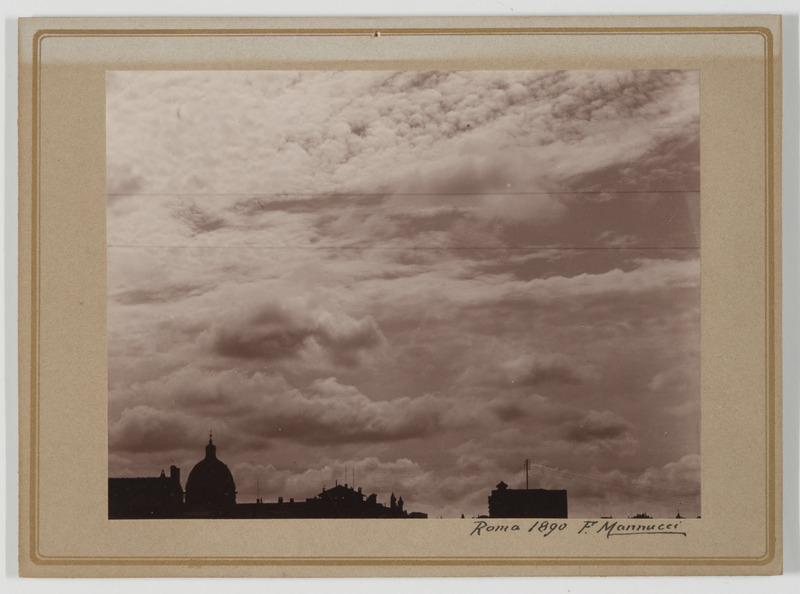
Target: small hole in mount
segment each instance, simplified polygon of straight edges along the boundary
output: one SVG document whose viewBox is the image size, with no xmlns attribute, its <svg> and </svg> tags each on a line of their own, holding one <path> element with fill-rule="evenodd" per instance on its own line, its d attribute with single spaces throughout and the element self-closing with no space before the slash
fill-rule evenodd
<svg viewBox="0 0 800 594">
<path fill-rule="evenodd" d="M 379 31 L 375 31 L 377 32 L 374 32 L 373 37 L 377 37 L 376 38 L 381 36 L 381 33 Z"/>
</svg>

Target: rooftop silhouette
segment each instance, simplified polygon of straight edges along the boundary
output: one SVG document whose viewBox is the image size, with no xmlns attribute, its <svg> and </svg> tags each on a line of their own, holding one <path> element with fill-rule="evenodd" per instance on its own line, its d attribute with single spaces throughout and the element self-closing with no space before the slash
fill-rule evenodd
<svg viewBox="0 0 800 594">
<path fill-rule="evenodd" d="M 109 478 L 109 519 L 188 518 L 237 518 L 241 519 L 298 518 L 427 518 L 427 514 L 405 511 L 402 497 L 398 498 L 392 492 L 389 506 L 379 503 L 376 494 L 365 495 L 361 489 L 346 484 L 323 490 L 315 496 L 298 501 L 291 497 L 288 502 L 279 497 L 277 502 L 266 503 L 259 497 L 255 503 L 236 503 L 236 483 L 227 465 L 217 458 L 215 447 L 211 435 L 205 449 L 205 457 L 194 466 L 187 479 L 185 493 L 181 487 L 179 467 L 171 466 L 169 478 L 162 470 L 161 477 Z"/>
<path fill-rule="evenodd" d="M 568 518 L 567 490 L 526 489 L 510 489 L 506 483 L 501 481 L 491 493 L 489 497 L 489 517 L 496 518 Z"/>
</svg>

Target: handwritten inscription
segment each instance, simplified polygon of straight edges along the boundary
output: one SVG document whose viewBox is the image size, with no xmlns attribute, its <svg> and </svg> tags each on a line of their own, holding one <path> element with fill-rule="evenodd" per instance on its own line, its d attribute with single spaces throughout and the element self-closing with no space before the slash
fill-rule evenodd
<svg viewBox="0 0 800 594">
<path fill-rule="evenodd" d="M 600 534 L 604 534 L 607 538 L 613 536 L 646 535 L 677 535 L 686 536 L 686 532 L 680 530 L 681 522 L 661 522 L 649 523 L 609 521 L 605 521 L 599 528 L 594 528 L 600 521 L 590 520 L 584 520 L 584 524 L 578 532 L 578 534 L 594 532 Z"/>
<path fill-rule="evenodd" d="M 577 530 L 577 534 L 588 534 L 599 535 L 609 538 L 613 536 L 658 535 L 686 536 L 687 534 L 682 528 L 682 521 L 663 521 L 647 522 L 608 520 L 602 522 L 598 520 L 584 520 Z M 538 520 L 530 524 L 488 522 L 483 520 L 475 521 L 470 536 L 480 536 L 518 532 L 532 533 L 546 537 L 556 533 L 571 532 L 570 525 L 574 531 L 577 526 L 566 521 L 559 522 L 542 520 Z"/>
<path fill-rule="evenodd" d="M 480 536 L 483 532 L 487 533 L 498 532 L 507 532 L 520 531 L 520 526 L 517 524 L 490 524 L 484 521 L 477 521 L 475 527 L 471 533 L 471 536 L 476 535 Z"/>
</svg>

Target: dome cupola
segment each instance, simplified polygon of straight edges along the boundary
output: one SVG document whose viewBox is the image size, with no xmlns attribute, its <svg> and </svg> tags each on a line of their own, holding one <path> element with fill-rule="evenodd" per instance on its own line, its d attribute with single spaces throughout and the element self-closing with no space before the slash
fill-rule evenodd
<svg viewBox="0 0 800 594">
<path fill-rule="evenodd" d="M 185 492 L 185 498 L 187 507 L 194 511 L 217 513 L 223 512 L 236 504 L 236 491 L 233 477 L 227 466 L 216 457 L 216 448 L 210 436 L 206 449 L 206 457 L 195 465 L 188 476 Z"/>
</svg>

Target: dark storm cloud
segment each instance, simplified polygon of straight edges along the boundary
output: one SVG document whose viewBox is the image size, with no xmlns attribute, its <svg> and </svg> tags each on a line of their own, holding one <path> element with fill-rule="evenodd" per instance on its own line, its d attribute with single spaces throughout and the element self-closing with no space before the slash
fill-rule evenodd
<svg viewBox="0 0 800 594">
<path fill-rule="evenodd" d="M 607 410 L 589 410 L 536 394 L 519 394 L 515 396 L 507 395 L 501 398 L 495 398 L 485 406 L 503 422 L 524 419 L 528 427 L 535 428 L 544 437 L 555 442 L 563 440 L 580 444 L 588 444 L 600 447 L 606 442 L 623 441 L 631 441 L 634 426 L 620 414 Z"/>
<path fill-rule="evenodd" d="M 529 412 L 521 405 L 515 402 L 500 402 L 491 405 L 488 407 L 490 411 L 496 415 L 498 419 L 505 422 L 522 419 L 529 416 Z"/>
<path fill-rule="evenodd" d="M 295 356 L 303 346 L 307 338 L 312 336 L 311 330 L 307 329 L 291 330 L 287 328 L 273 328 L 267 327 L 248 328 L 219 328 L 215 330 L 214 347 L 218 354 L 228 357 L 251 359 L 256 358 L 267 361 Z"/>
<path fill-rule="evenodd" d="M 584 380 L 579 371 L 571 369 L 564 365 L 555 364 L 549 365 L 544 365 L 534 364 L 525 374 L 520 376 L 515 382 L 523 386 L 534 386 L 549 382 L 567 384 L 581 384 Z"/>
<path fill-rule="evenodd" d="M 375 320 L 368 316 L 356 320 L 344 314 L 332 314 L 328 312 L 302 310 L 272 303 L 261 305 L 257 311 L 218 323 L 210 331 L 213 349 L 220 355 L 227 357 L 268 361 L 294 357 L 307 347 L 319 346 L 324 348 L 334 360 L 351 366 L 357 362 L 358 353 L 378 345 L 383 339 Z"/>
</svg>

